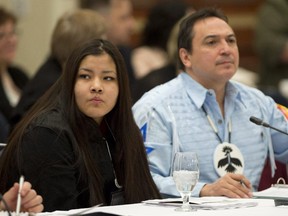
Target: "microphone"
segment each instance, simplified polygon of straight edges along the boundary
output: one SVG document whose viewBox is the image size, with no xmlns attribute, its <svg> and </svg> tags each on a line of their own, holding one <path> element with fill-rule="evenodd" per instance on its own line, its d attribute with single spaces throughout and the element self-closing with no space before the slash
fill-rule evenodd
<svg viewBox="0 0 288 216">
<path fill-rule="evenodd" d="M 286 133 L 286 132 L 271 126 L 269 124 L 258 118 L 253 116 L 251 116 L 250 119 L 250 121 L 258 125 L 262 125 L 262 126 L 270 128 L 275 130 L 286 135 L 288 135 L 288 133 Z"/>
</svg>

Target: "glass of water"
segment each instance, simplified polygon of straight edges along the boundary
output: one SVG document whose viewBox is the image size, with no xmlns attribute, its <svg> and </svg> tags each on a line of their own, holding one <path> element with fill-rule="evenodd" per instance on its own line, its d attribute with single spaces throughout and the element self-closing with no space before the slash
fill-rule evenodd
<svg viewBox="0 0 288 216">
<path fill-rule="evenodd" d="M 183 202 L 181 207 L 174 209 L 177 211 L 194 211 L 197 209 L 194 209 L 190 206 L 189 201 L 190 196 L 192 191 L 198 180 L 199 176 L 198 158 L 196 153 L 194 152 L 176 152 L 175 156 L 174 157 L 172 171 L 173 179 L 176 185 L 177 189 L 181 195 Z"/>
</svg>

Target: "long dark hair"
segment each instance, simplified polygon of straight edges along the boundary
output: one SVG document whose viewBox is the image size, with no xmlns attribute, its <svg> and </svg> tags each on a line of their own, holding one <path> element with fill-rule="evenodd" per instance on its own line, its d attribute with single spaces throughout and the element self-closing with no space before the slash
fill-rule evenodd
<svg viewBox="0 0 288 216">
<path fill-rule="evenodd" d="M 25 117 L 18 124 L 13 131 L 8 141 L 8 144 L 0 158 L 0 191 L 7 190 L 7 183 L 9 179 L 9 170 L 20 166 L 19 161 L 15 162 L 15 149 L 18 153 L 19 145 L 26 129 L 33 120 L 43 113 L 59 106 L 63 116 L 68 122 L 73 132 L 77 142 L 75 149 L 81 165 L 83 175 L 88 176 L 88 180 L 90 195 L 90 204 L 93 205 L 103 202 L 102 188 L 99 188 L 100 176 L 98 169 L 92 161 L 88 148 L 88 134 L 84 126 L 90 120 L 78 108 L 75 101 L 74 88 L 79 67 L 81 62 L 86 56 L 91 55 L 97 56 L 106 53 L 112 58 L 116 66 L 119 89 L 119 93 L 116 105 L 105 117 L 105 121 L 109 126 L 115 138 L 116 142 L 117 156 L 115 164 L 118 176 L 117 176 L 124 188 L 125 202 L 130 203 L 139 202 L 146 199 L 159 198 L 159 193 L 154 183 L 149 171 L 147 158 L 142 137 L 133 117 L 131 106 L 132 106 L 127 74 L 125 64 L 123 58 L 117 48 L 107 40 L 95 39 L 74 50 L 68 59 L 62 75 L 58 81 L 49 90 L 29 111 Z"/>
</svg>

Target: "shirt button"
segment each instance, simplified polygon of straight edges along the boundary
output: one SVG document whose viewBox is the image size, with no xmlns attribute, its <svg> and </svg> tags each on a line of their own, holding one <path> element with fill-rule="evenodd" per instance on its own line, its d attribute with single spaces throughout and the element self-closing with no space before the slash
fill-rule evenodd
<svg viewBox="0 0 288 216">
<path fill-rule="evenodd" d="M 222 124 L 223 122 L 220 118 L 218 121 L 218 124 Z"/>
</svg>

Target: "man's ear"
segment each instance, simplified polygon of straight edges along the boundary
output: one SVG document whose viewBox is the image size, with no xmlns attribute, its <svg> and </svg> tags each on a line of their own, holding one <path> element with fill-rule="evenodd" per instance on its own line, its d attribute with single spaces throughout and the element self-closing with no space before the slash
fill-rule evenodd
<svg viewBox="0 0 288 216">
<path fill-rule="evenodd" d="M 185 67 L 191 67 L 191 61 L 190 57 L 191 59 L 191 54 L 184 48 L 180 48 L 179 51 L 179 56 L 182 62 Z"/>
</svg>

